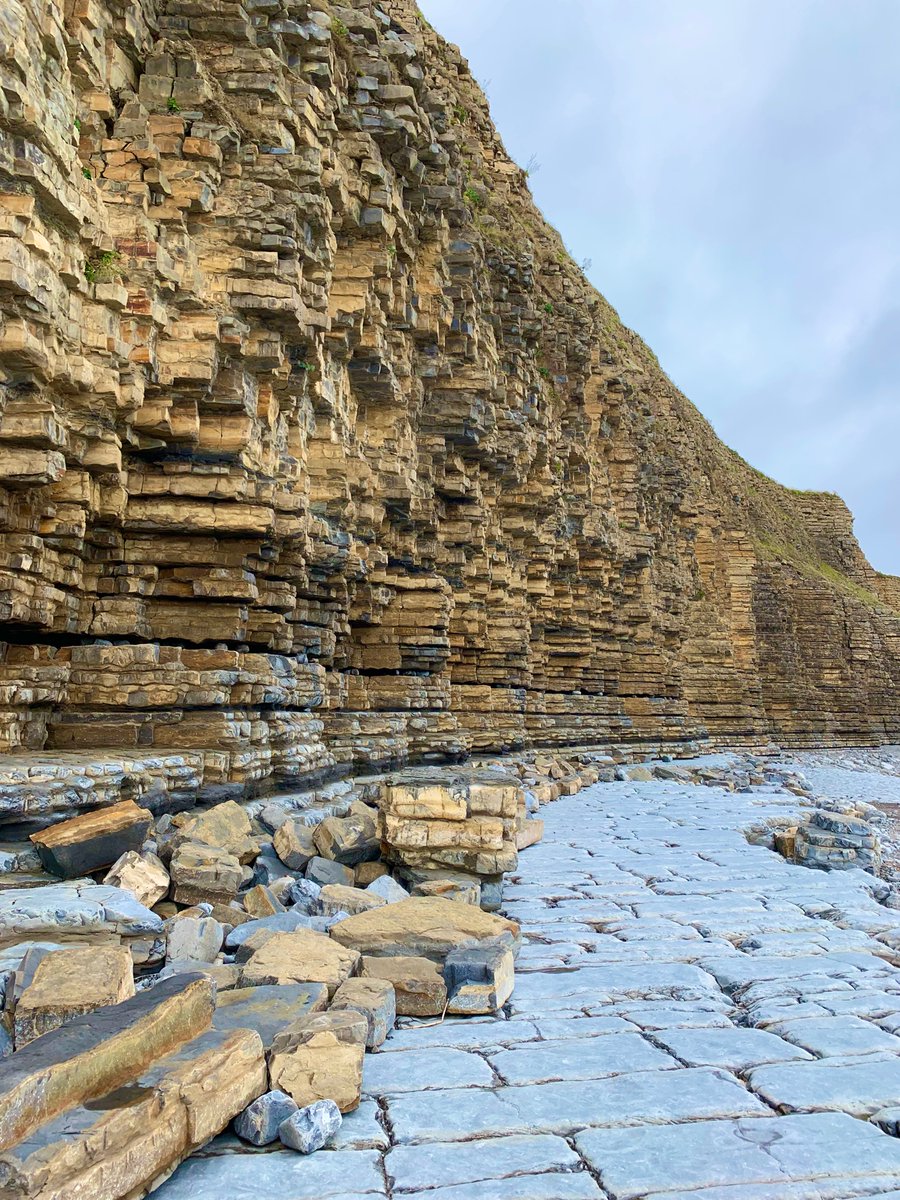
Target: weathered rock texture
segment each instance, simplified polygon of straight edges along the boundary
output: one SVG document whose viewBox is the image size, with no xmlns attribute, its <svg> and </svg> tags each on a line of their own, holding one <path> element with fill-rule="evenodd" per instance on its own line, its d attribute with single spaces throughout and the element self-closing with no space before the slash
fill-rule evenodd
<svg viewBox="0 0 900 1200">
<path fill-rule="evenodd" d="M 104 780 L 123 757 L 131 796 L 300 775 L 437 754 L 629 740 L 900 741 L 900 582 L 876 575 L 858 549 L 847 509 L 835 496 L 791 493 L 756 473 L 726 448 L 584 277 L 531 203 L 524 172 L 507 158 L 466 62 L 422 22 L 410 0 L 335 6 L 324 0 L 77 0 L 8 0 L 0 14 L 0 613 L 0 745 L 13 752 L 0 787 L 7 812 L 32 815 L 106 802 Z"/>
</svg>

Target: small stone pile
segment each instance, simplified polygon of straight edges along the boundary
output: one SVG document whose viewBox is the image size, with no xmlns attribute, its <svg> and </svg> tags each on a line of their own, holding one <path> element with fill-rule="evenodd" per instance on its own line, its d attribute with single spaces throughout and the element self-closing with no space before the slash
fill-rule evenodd
<svg viewBox="0 0 900 1200">
<path fill-rule="evenodd" d="M 791 857 L 799 864 L 822 869 L 837 870 L 860 868 L 878 876 L 881 872 L 882 856 L 880 835 L 872 823 L 851 810 L 847 813 L 822 810 L 817 810 L 797 828 L 782 837 L 787 850 L 791 849 L 791 837 L 793 841 Z"/>
<path fill-rule="evenodd" d="M 283 793 L 242 805 L 233 800 L 159 818 L 129 798 L 32 832 L 28 851 L 11 842 L 6 861 L 13 869 L 0 896 L 0 1176 L 10 1180 L 16 1198 L 63 1197 L 68 1187 L 117 1199 L 158 1184 L 184 1159 L 235 1120 L 235 1133 L 258 1146 L 275 1141 L 306 1154 L 329 1143 L 344 1114 L 360 1105 L 364 1054 L 380 1048 L 399 1017 L 496 1014 L 513 993 L 519 926 L 487 910 L 500 907 L 503 873 L 515 869 L 519 847 L 539 840 L 543 824 L 535 815 L 542 800 L 597 776 L 551 759 L 495 767 L 429 769 L 330 785 L 314 793 Z M 23 1108 L 20 1097 L 34 1091 L 47 1098 Z M 108 1148 L 99 1162 L 90 1148 L 100 1137 Z"/>
</svg>

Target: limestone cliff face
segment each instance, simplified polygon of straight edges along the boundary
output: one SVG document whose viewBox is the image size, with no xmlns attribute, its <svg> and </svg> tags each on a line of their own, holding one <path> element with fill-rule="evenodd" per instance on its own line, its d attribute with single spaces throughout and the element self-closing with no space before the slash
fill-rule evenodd
<svg viewBox="0 0 900 1200">
<path fill-rule="evenodd" d="M 900 741 L 900 582 L 875 575 L 858 549 L 848 512 L 835 497 L 788 493 L 730 453 L 583 276 L 531 202 L 524 173 L 507 158 L 466 62 L 403 0 L 339 6 L 315 0 L 7 0 L 0 11 L 0 615 L 0 737 L 6 750 L 150 755 L 192 750 L 206 783 L 245 782 L 426 755 L 614 741 Z"/>
</svg>

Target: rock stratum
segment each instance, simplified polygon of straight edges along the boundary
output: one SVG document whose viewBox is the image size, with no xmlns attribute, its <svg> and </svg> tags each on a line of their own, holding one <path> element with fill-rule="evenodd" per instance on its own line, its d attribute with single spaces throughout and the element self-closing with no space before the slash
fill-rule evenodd
<svg viewBox="0 0 900 1200">
<path fill-rule="evenodd" d="M 730 452 L 579 270 L 532 203 L 525 173 L 506 154 L 465 60 L 404 0 L 338 6 L 315 0 L 8 0 L 0 13 L 0 637 L 0 738 L 4 811 L 60 811 L 90 792 L 90 803 L 372 768 L 430 757 L 605 744 L 815 744 L 900 742 L 900 580 L 876 574 L 857 547 L 848 510 L 835 495 L 789 492 Z"/>
</svg>

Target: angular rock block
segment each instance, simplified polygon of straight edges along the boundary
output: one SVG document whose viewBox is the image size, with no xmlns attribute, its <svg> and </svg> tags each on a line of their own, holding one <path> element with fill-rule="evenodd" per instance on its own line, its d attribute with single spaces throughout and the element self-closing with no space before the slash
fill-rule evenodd
<svg viewBox="0 0 900 1200">
<path fill-rule="evenodd" d="M 257 1034 L 247 1029 L 229 1033 L 206 1031 L 168 1054 L 159 1046 L 162 1056 L 141 1074 L 131 1076 L 118 1086 L 35 1126 L 32 1135 L 19 1144 L 0 1149 L 0 1175 L 9 1195 L 19 1200 L 68 1200 L 83 1196 L 92 1200 L 130 1200 L 159 1185 L 185 1158 L 211 1140 L 266 1087 L 266 1060 Z"/>
<path fill-rule="evenodd" d="M 349 868 L 335 861 L 318 856 L 309 860 L 306 870 L 306 879 L 322 887 L 335 884 L 352 887 L 354 883 L 354 872 Z"/>
<path fill-rule="evenodd" d="M 328 916 L 342 913 L 348 916 L 382 907 L 386 902 L 383 897 L 367 890 L 336 884 L 323 886 L 319 896 L 319 905 L 323 915 Z"/>
<path fill-rule="evenodd" d="M 226 801 L 196 815 L 178 814 L 173 819 L 173 829 L 170 845 L 173 852 L 186 843 L 202 844 L 232 855 L 243 865 L 253 862 L 259 852 L 259 847 L 252 835 L 252 827 L 246 811 L 234 801 Z"/>
<path fill-rule="evenodd" d="M 377 860 L 381 850 L 376 821 L 375 812 L 365 805 L 356 803 L 347 818 L 329 817 L 315 828 L 314 842 L 320 856 L 352 867 L 363 862 Z"/>
<path fill-rule="evenodd" d="M 299 1111 L 296 1102 L 284 1092 L 273 1090 L 265 1093 L 257 1098 L 234 1119 L 234 1132 L 243 1140 L 255 1146 L 262 1146 L 270 1144 L 278 1139 L 280 1126 Z"/>
<path fill-rule="evenodd" d="M 396 1014 L 400 1016 L 425 1017 L 442 1015 L 447 1002 L 447 990 L 442 971 L 439 965 L 430 959 L 412 956 L 398 956 L 381 958 L 364 956 L 361 963 L 361 977 L 388 981 L 394 989 Z"/>
<path fill-rule="evenodd" d="M 500 1010 L 512 994 L 514 986 L 514 956 L 512 940 L 508 935 L 450 951 L 444 963 L 443 972 L 448 994 L 448 1013 L 466 1015 L 495 1013 Z"/>
<path fill-rule="evenodd" d="M 364 889 L 371 895 L 381 897 L 386 903 L 395 903 L 410 898 L 410 892 L 387 874 L 382 874 L 367 885 Z"/>
<path fill-rule="evenodd" d="M 297 1110 L 282 1123 L 278 1131 L 278 1137 L 284 1146 L 304 1154 L 312 1153 L 325 1147 L 341 1129 L 342 1117 L 339 1107 L 331 1100 L 322 1100 Z"/>
<path fill-rule="evenodd" d="M 16 1049 L 20 1049 L 26 1044 L 77 1017 L 108 1005 L 115 1005 L 135 995 L 132 957 L 127 948 L 114 946 L 89 946 L 52 951 L 40 961 L 29 984 L 16 1002 L 14 1023 Z"/>
<path fill-rule="evenodd" d="M 288 1093 L 301 1108 L 321 1100 L 332 1099 L 343 1114 L 359 1107 L 367 1027 L 366 1019 L 355 1012 L 323 1012 L 302 1019 L 276 1037 L 269 1055 L 269 1074 L 272 1087 Z"/>
<path fill-rule="evenodd" d="M 138 903 L 129 891 L 85 881 L 78 881 L 41 887 L 0 890 L 0 948 L 29 940 L 52 942 L 95 943 L 120 943 L 128 947 L 136 964 L 163 959 L 165 951 L 165 930 L 161 918 Z"/>
<path fill-rule="evenodd" d="M 423 881 L 414 885 L 411 895 L 415 896 L 444 898 L 448 900 L 480 906 L 481 898 L 481 883 L 476 879 L 444 879 L 438 878 Z"/>
<path fill-rule="evenodd" d="M 285 907 L 277 897 L 271 887 L 260 884 L 247 891 L 243 896 L 243 905 L 246 913 L 255 918 L 261 918 L 277 914 L 285 911 Z"/>
<path fill-rule="evenodd" d="M 190 961 L 198 963 L 213 963 L 222 947 L 224 936 L 224 927 L 212 917 L 201 917 L 179 916 L 169 921 L 167 931 L 167 960 Z"/>
<path fill-rule="evenodd" d="M 103 882 L 108 885 L 123 888 L 131 892 L 139 903 L 150 909 L 169 892 L 170 880 L 168 872 L 160 859 L 154 854 L 147 852 L 128 851 L 114 862 Z"/>
<path fill-rule="evenodd" d="M 226 851 L 200 843 L 187 842 L 181 845 L 174 853 L 170 863 L 170 871 L 173 887 L 173 898 L 179 904 L 194 904 L 204 902 L 228 904 L 235 898 L 243 880 L 243 870 L 238 857 Z"/>
<path fill-rule="evenodd" d="M 282 863 L 290 869 L 298 871 L 303 870 L 318 853 L 313 840 L 314 828 L 297 819 L 288 819 L 274 833 L 273 844 L 275 851 Z"/>
<path fill-rule="evenodd" d="M 397 1013 L 394 987 L 390 981 L 371 977 L 367 978 L 347 979 L 337 990 L 331 1003 L 330 1011 L 348 1010 L 356 1012 L 366 1018 L 367 1026 L 366 1046 L 370 1051 L 381 1046 L 394 1026 Z"/>
<path fill-rule="evenodd" d="M 317 982 L 325 984 L 332 996 L 340 984 L 357 971 L 360 955 L 353 949 L 348 949 L 325 935 L 307 930 L 299 929 L 292 932 L 275 933 L 250 957 L 243 967 L 242 978 L 244 986 L 270 985 Z"/>
<path fill-rule="evenodd" d="M 152 822 L 152 814 L 130 801 L 124 801 L 113 806 L 73 818 L 31 835 L 31 839 L 46 870 L 64 879 L 80 878 L 113 864 L 126 852 L 140 850 Z"/>
<path fill-rule="evenodd" d="M 334 925 L 330 931 L 330 938 L 365 955 L 376 956 L 406 955 L 431 958 L 441 961 L 455 948 L 472 942 L 498 937 L 506 932 L 512 936 L 514 945 L 519 945 L 519 927 L 515 922 L 483 912 L 474 906 L 434 897 L 413 898 L 350 917 Z"/>
</svg>

